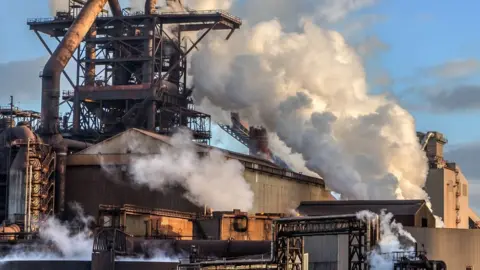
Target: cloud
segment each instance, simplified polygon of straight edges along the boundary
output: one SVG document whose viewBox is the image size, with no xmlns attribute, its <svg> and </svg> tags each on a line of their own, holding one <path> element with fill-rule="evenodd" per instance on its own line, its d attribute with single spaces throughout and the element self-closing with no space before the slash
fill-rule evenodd
<svg viewBox="0 0 480 270">
<path fill-rule="evenodd" d="M 407 107 L 413 110 L 425 110 L 438 113 L 463 112 L 480 109 L 480 84 L 475 81 L 475 77 L 480 74 L 480 61 L 475 59 L 465 59 L 461 60 L 451 60 L 438 65 L 420 69 L 414 76 L 397 80 L 397 82 L 401 81 L 406 84 L 406 88 L 402 92 L 402 100 Z"/>
<path fill-rule="evenodd" d="M 0 103 L 5 103 L 9 102 L 9 96 L 13 95 L 16 102 L 32 104 L 32 102 L 36 102 L 40 103 L 41 97 L 41 81 L 40 74 L 44 67 L 48 59 L 48 55 L 42 57 L 19 61 L 15 61 L 4 63 L 0 63 L 0 98 L 1 96 Z M 76 68 L 76 63 L 72 59 L 67 66 L 66 70 L 72 80 L 75 80 Z M 62 74 L 61 83 L 61 90 L 71 90 L 71 86 Z M 31 108 L 22 108 L 26 110 Z"/>
<path fill-rule="evenodd" d="M 466 111 L 476 110 L 480 109 L 480 85 L 458 85 L 460 86 L 455 86 L 449 89 L 438 90 L 424 91 L 422 95 L 428 100 L 429 108 L 432 111 L 443 112 Z"/>
<path fill-rule="evenodd" d="M 480 214 L 480 181 L 478 180 L 470 180 L 469 183 L 469 189 L 468 193 L 469 199 L 469 204 L 472 209 L 478 214 Z"/>
<path fill-rule="evenodd" d="M 345 18 L 349 14 L 356 11 L 373 5 L 377 3 L 377 0 L 326 0 L 322 1 L 319 1 L 316 11 L 316 17 L 324 20 L 330 23 L 334 23 L 339 21 Z"/>
<path fill-rule="evenodd" d="M 459 60 L 454 60 L 443 63 L 442 64 L 425 69 L 425 73 L 430 76 L 442 79 L 454 79 L 465 78 L 477 73 L 480 71 L 480 62 L 475 59 L 463 59 Z"/>
<path fill-rule="evenodd" d="M 372 79 L 372 83 L 377 86 L 382 87 L 390 87 L 393 83 L 393 78 L 391 77 L 389 73 L 384 70 L 383 70 L 373 75 Z"/>
<path fill-rule="evenodd" d="M 363 32 L 370 27 L 378 23 L 386 21 L 387 17 L 385 15 L 377 14 L 360 14 L 362 15 L 353 16 L 353 18 L 346 18 L 344 23 L 340 26 L 340 32 L 348 39 L 353 36 L 355 36 Z"/>
<path fill-rule="evenodd" d="M 16 100 L 39 100 L 41 96 L 41 80 L 39 75 L 48 58 L 46 57 L 41 57 L 39 58 L 29 60 L 4 63 L 0 63 L 0 95 L 5 98 L 13 94 Z"/>
<path fill-rule="evenodd" d="M 451 160 L 457 163 L 461 167 L 462 171 L 468 179 L 480 179 L 480 166 L 478 166 L 478 160 L 480 160 L 480 142 L 474 142 L 470 143 L 466 143 L 457 145 L 451 145 L 445 153 L 446 160 Z"/>
<path fill-rule="evenodd" d="M 356 51 L 363 57 L 368 57 L 383 51 L 389 50 L 389 45 L 380 40 L 377 36 L 368 36 L 359 43 L 356 47 Z"/>
</svg>

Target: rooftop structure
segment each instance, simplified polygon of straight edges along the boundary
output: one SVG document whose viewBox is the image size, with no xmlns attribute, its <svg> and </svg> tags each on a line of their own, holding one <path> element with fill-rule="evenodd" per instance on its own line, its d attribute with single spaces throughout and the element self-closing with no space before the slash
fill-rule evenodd
<svg viewBox="0 0 480 270">
<path fill-rule="evenodd" d="M 366 210 L 379 214 L 384 210 L 388 213 L 392 213 L 397 221 L 401 223 L 405 226 L 430 227 L 435 228 L 435 219 L 432 213 L 428 208 L 424 200 L 347 200 L 349 201 L 341 200 L 337 201 L 305 201 L 300 204 L 297 210 L 300 214 L 310 216 L 340 215 L 353 214 Z"/>
<path fill-rule="evenodd" d="M 114 135 L 129 128 L 141 128 L 160 134 L 172 134 L 178 126 L 186 126 L 191 130 L 196 140 L 203 143 L 208 143 L 210 138 L 210 116 L 195 110 L 191 96 L 193 89 L 187 86 L 187 56 L 211 30 L 230 30 L 226 34 L 228 39 L 235 29 L 239 28 L 242 22 L 239 18 L 221 10 L 170 12 L 160 12 L 155 7 L 150 11 L 130 13 L 127 9 L 114 11 L 113 17 L 103 12 L 96 18 L 86 37 L 76 50 L 76 54 L 73 58 L 77 65 L 77 77 L 73 78 L 63 71 L 73 90 L 63 92 L 63 102 L 68 102 L 73 110 L 62 117 L 62 131 L 66 137 L 80 138 L 95 142 Z M 28 20 L 28 24 L 38 37 L 47 50 L 51 53 L 51 49 L 47 47 L 42 34 L 48 35 L 59 40 L 66 35 L 83 5 L 76 1 L 71 1 L 69 12 L 59 12 L 55 18 L 38 18 Z M 200 32 L 196 40 L 192 40 L 190 33 Z"/>
<path fill-rule="evenodd" d="M 462 172 L 458 164 L 454 162 L 450 162 L 445 158 L 444 151 L 444 146 L 449 142 L 441 132 L 430 131 L 426 133 L 417 132 L 417 134 L 428 159 L 429 167 L 429 173 L 427 179 L 425 188 L 430 197 L 434 213 L 442 218 L 447 228 L 477 228 L 478 217 L 469 206 L 469 188 L 468 181 Z"/>
<path fill-rule="evenodd" d="M 86 213 L 92 215 L 96 215 L 99 204 L 117 205 L 132 204 L 153 208 L 159 208 L 198 213 L 204 211 L 203 207 L 195 206 L 181 195 L 185 192 L 178 188 L 171 188 L 168 192 L 152 191 L 145 187 L 139 187 L 132 184 L 131 176 L 125 171 L 126 165 L 130 164 L 135 158 L 159 155 L 161 147 L 170 147 L 170 138 L 156 133 L 138 129 L 130 129 L 126 131 L 67 157 L 67 170 L 68 184 L 65 191 L 66 201 L 76 201 L 82 204 Z M 245 168 L 243 175 L 254 194 L 252 213 L 285 213 L 294 208 L 303 200 L 323 200 L 334 199 L 326 189 L 323 179 L 295 173 L 279 167 L 270 161 L 257 157 L 216 149 L 223 152 L 226 158 L 238 160 Z M 198 143 L 196 146 L 200 155 L 214 148 L 213 147 Z M 127 147 L 133 143 L 134 147 Z"/>
</svg>

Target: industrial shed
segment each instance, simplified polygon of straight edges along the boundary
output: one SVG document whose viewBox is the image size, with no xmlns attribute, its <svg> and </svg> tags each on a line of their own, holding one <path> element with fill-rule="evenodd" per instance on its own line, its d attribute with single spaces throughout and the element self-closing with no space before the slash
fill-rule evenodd
<svg viewBox="0 0 480 270">
<path fill-rule="evenodd" d="M 384 209 L 394 215 L 395 220 L 405 226 L 418 227 L 426 227 L 435 228 L 435 217 L 427 206 L 425 200 L 346 200 L 340 201 L 306 201 L 301 203 L 297 210 L 300 214 L 308 216 L 322 216 L 331 215 L 354 214 L 364 210 L 368 210 L 375 213 L 379 213 Z"/>
<path fill-rule="evenodd" d="M 150 132 L 138 129 L 131 129 L 77 153 L 68 156 L 67 165 L 66 202 L 76 201 L 82 204 L 86 213 L 96 217 L 99 204 L 115 205 L 132 204 L 150 208 L 158 208 L 189 212 L 204 212 L 203 207 L 195 206 L 182 196 L 183 192 L 182 188 L 173 188 L 164 192 L 151 191 L 146 188 L 133 184 L 126 169 L 131 159 L 140 156 L 159 154 L 159 149 L 163 146 L 168 146 L 170 138 Z M 235 159 L 241 162 L 245 168 L 244 176 L 254 192 L 254 205 L 251 213 L 283 213 L 295 208 L 302 200 L 319 200 L 334 199 L 326 189 L 322 179 L 311 177 L 285 170 L 266 160 L 252 156 L 221 150 L 227 158 Z M 198 153 L 207 151 L 213 147 L 197 143 Z"/>
<path fill-rule="evenodd" d="M 379 213 L 384 209 L 394 215 L 394 219 L 405 226 L 418 227 L 430 227 L 425 229 L 430 229 L 435 227 L 435 218 L 423 200 L 351 200 L 349 201 L 309 201 L 301 202 L 297 210 L 301 215 L 310 216 L 349 215 L 357 213 L 364 210 L 368 210 L 372 212 Z M 305 237 L 305 252 L 309 254 L 309 269 L 326 270 L 347 269 L 348 263 L 348 242 L 349 240 L 347 235 L 327 235 L 323 236 L 317 236 Z"/>
</svg>

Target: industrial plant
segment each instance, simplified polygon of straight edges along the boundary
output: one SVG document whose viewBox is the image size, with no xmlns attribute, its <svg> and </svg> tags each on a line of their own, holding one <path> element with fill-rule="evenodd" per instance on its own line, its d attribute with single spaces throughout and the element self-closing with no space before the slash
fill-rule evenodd
<svg viewBox="0 0 480 270">
<path fill-rule="evenodd" d="M 372 269 L 372 257 L 379 256 L 391 262 L 391 269 L 473 269 L 480 266 L 477 244 L 480 240 L 480 219 L 468 205 L 468 182 L 457 164 L 445 160 L 443 148 L 447 141 L 443 134 L 436 132 L 417 133 L 419 143 L 428 158 L 429 171 L 425 188 L 431 200 L 337 200 L 321 176 L 296 171 L 270 149 L 267 129 L 260 126 L 247 126 L 236 112 L 231 112 L 231 124 L 219 124 L 220 128 L 249 149 L 249 155 L 212 147 L 211 115 L 196 110 L 192 93 L 196 90 L 188 84 L 188 57 L 208 34 L 219 32 L 227 41 L 242 25 L 241 19 L 223 10 L 194 10 L 183 6 L 182 1 L 166 1 L 146 0 L 144 11 L 134 11 L 115 0 L 65 0 L 69 2 L 69 10 L 58 11 L 53 18 L 28 19 L 27 25 L 50 55 L 41 74 L 41 112 L 23 110 L 12 105 L 0 108 L 1 149 L 0 206 L 0 249 L 5 258 L 19 250 L 44 252 L 59 255 L 61 259 L 5 259 L 1 266 L 5 269 L 222 269 Z M 139 183 L 129 169 L 136 160 L 155 160 L 177 143 L 175 134 L 186 129 L 192 140 L 193 161 L 217 153 L 235 169 L 237 163 L 249 193 L 237 200 L 250 209 L 221 209 L 203 201 L 181 179 L 192 174 L 167 174 L 172 180 L 156 174 L 150 176 L 168 183 L 167 188 Z M 87 251 L 89 258 L 69 257 L 50 239 L 45 239 L 45 226 L 53 221 L 68 224 L 72 234 L 81 232 L 92 242 Z M 385 231 L 383 218 L 396 225 L 395 231 L 408 231 L 415 241 L 400 233 L 401 249 L 385 253 L 378 252 Z M 73 90 L 61 91 L 60 82 L 63 75 Z M 64 69 L 70 61 L 76 64 L 76 74 L 70 74 Z M 57 48 L 50 48 L 46 39 L 58 40 Z M 69 105 L 70 111 L 60 114 L 60 105 Z M 231 185 L 232 194 L 241 194 L 240 188 Z M 77 223 L 79 215 L 86 217 L 83 224 Z M 441 228 L 437 225 L 439 217 L 445 225 Z M 214 192 L 217 187 L 213 185 L 206 188 Z"/>
</svg>

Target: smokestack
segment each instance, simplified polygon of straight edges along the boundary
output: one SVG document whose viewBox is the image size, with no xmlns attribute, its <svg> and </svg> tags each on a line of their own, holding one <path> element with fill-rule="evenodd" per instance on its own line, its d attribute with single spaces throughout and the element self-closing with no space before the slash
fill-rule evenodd
<svg viewBox="0 0 480 270">
<path fill-rule="evenodd" d="M 50 135 L 58 133 L 59 108 L 60 84 L 60 79 L 61 73 L 71 58 L 73 54 L 93 24 L 98 14 L 100 13 L 107 1 L 108 0 L 89 0 L 84 6 L 66 34 L 64 38 L 49 59 L 44 68 L 42 78 L 42 105 L 41 109 L 42 131 L 42 135 Z"/>
<path fill-rule="evenodd" d="M 267 131 L 264 127 L 250 127 L 249 132 L 250 140 L 249 151 L 251 155 L 255 155 L 262 154 L 267 156 L 268 158 L 270 152 L 269 147 Z"/>
<path fill-rule="evenodd" d="M 118 16 L 123 16 L 122 10 L 118 0 L 108 0 L 109 5 L 113 16 L 120 17 Z"/>
</svg>

